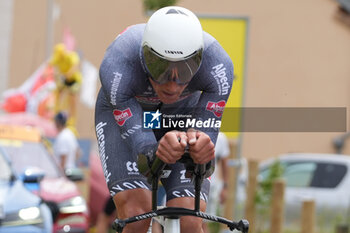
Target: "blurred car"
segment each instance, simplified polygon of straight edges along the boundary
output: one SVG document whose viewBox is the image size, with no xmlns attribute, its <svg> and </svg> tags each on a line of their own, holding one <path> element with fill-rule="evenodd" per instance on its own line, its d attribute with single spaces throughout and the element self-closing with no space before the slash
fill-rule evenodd
<svg viewBox="0 0 350 233">
<path fill-rule="evenodd" d="M 259 167 L 259 171 L 258 182 L 266 179 L 273 164 L 278 160 L 283 172 L 283 176 L 286 186 L 284 200 L 285 198 L 285 227 L 292 229 L 297 227 L 300 230 L 301 209 L 303 201 L 308 200 L 314 200 L 316 208 L 316 224 L 318 228 L 328 232 L 326 229 L 332 230 L 336 229 L 334 225 L 348 223 L 350 216 L 350 156 L 334 154 L 291 153 L 280 156 L 276 159 L 272 159 L 262 162 Z M 239 180 L 237 193 L 238 205 L 242 207 L 245 199 L 245 186 L 247 177 L 244 171 Z"/>
<path fill-rule="evenodd" d="M 23 177 L 28 176 L 28 174 L 42 175 L 43 179 L 39 183 L 26 183 L 28 189 L 40 196 L 49 206 L 51 210 L 54 222 L 53 232 L 57 233 L 64 232 L 88 232 L 89 223 L 88 222 L 88 211 L 85 199 L 82 197 L 76 184 L 70 180 L 66 176 L 51 153 L 49 142 L 44 140 L 41 135 L 38 129 L 30 127 L 0 125 L 0 145 L 8 155 L 15 171 Z M 73 171 L 71 179 L 79 179 L 79 175 L 77 176 Z"/>
<path fill-rule="evenodd" d="M 42 117 L 36 114 L 27 112 L 14 112 L 10 114 L 0 114 L 0 124 L 3 125 L 12 125 L 16 126 L 18 125 L 35 127 L 39 129 L 43 132 L 46 137 L 55 137 L 57 134 L 57 130 L 53 121 L 50 120 Z"/>
<path fill-rule="evenodd" d="M 52 232 L 52 216 L 49 207 L 41 201 L 41 198 L 26 189 L 22 181 L 16 175 L 10 166 L 10 163 L 4 151 L 0 147 L 0 233 L 17 233 L 21 232 L 30 233 L 47 233 Z M 38 177 L 34 178 L 32 175 L 32 180 L 37 182 L 41 179 Z"/>
</svg>

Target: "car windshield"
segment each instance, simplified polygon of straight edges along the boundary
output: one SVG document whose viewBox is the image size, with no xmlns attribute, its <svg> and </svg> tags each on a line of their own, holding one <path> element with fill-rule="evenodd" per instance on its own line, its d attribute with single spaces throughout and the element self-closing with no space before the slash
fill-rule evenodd
<svg viewBox="0 0 350 233">
<path fill-rule="evenodd" d="M 56 178 L 61 176 L 61 174 L 51 155 L 41 143 L 35 142 L 27 142 L 16 140 L 4 140 L 0 139 L 0 144 L 10 158 L 14 169 L 17 174 L 21 174 L 28 168 L 39 168 L 44 171 L 45 177 Z"/>
<path fill-rule="evenodd" d="M 335 188 L 342 181 L 345 176 L 347 172 L 347 168 L 344 164 L 340 164 L 332 162 L 306 161 L 281 161 L 281 165 L 283 170 L 283 176 L 286 181 L 286 185 L 289 187 L 304 187 L 327 188 Z M 270 171 L 270 166 L 262 168 L 259 174 L 259 179 L 263 180 L 267 179 Z"/>
<path fill-rule="evenodd" d="M 0 152 L 0 182 L 6 182 L 10 180 L 12 171 L 11 171 L 10 167 L 8 163 L 5 159 L 1 151 Z"/>
<path fill-rule="evenodd" d="M 284 178 L 285 176 L 287 186 L 294 187 L 308 187 L 310 184 L 317 166 L 317 164 L 312 162 L 307 162 L 303 163 L 299 162 L 301 163 L 290 163 L 292 164 L 285 163 Z"/>
</svg>

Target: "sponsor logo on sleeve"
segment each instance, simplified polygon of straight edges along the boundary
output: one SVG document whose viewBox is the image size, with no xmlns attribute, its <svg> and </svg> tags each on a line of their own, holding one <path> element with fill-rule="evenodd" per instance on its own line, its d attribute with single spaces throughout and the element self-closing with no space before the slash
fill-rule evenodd
<svg viewBox="0 0 350 233">
<path fill-rule="evenodd" d="M 225 105 L 226 105 L 226 102 L 224 100 L 217 102 L 213 102 L 209 101 L 206 106 L 206 110 L 212 112 L 213 112 L 213 114 L 217 117 L 221 117 L 223 113 Z"/>
<path fill-rule="evenodd" d="M 104 127 L 107 126 L 107 122 L 99 122 L 96 126 L 96 132 L 98 144 L 99 152 L 100 157 L 105 178 L 107 183 L 109 183 L 111 174 L 112 173 L 108 171 L 107 166 L 107 161 L 109 157 L 106 155 L 105 146 L 106 145 L 105 138 Z"/>
<path fill-rule="evenodd" d="M 123 126 L 126 120 L 132 117 L 133 114 L 132 113 L 130 109 L 131 108 L 128 108 L 124 110 L 120 110 L 116 109 L 113 111 L 114 117 L 116 121 L 119 126 Z"/>
<path fill-rule="evenodd" d="M 132 135 L 140 129 L 143 127 L 140 125 L 135 125 L 133 126 L 125 131 L 126 132 L 121 133 L 121 137 L 122 139 L 126 139 L 130 136 Z"/>
<path fill-rule="evenodd" d="M 129 176 L 130 175 L 139 175 L 139 171 L 137 167 L 137 163 L 135 162 L 128 161 L 126 164 L 126 168 L 127 168 Z"/>
<path fill-rule="evenodd" d="M 226 69 L 222 63 L 213 67 L 211 73 L 212 75 L 215 79 L 218 85 L 219 96 L 220 95 L 225 95 L 229 94 L 230 86 L 228 82 L 227 76 L 226 73 Z"/>
<path fill-rule="evenodd" d="M 110 101 L 112 105 L 116 105 L 117 93 L 120 83 L 122 76 L 122 74 L 117 72 L 113 72 L 114 78 L 111 82 L 112 86 L 111 84 Z"/>
</svg>

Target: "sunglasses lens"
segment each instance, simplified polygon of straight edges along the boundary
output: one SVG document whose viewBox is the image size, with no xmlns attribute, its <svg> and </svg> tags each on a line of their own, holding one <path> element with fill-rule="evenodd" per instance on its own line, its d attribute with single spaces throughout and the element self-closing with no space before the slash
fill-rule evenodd
<svg viewBox="0 0 350 233">
<path fill-rule="evenodd" d="M 174 81 L 179 84 L 185 84 L 189 83 L 192 78 L 198 70 L 200 66 L 202 58 L 202 50 L 197 51 L 183 60 L 179 61 L 169 61 L 164 58 L 149 47 L 145 45 L 143 48 L 143 54 L 146 67 L 149 74 L 154 81 L 160 84 L 163 84 L 170 81 Z"/>
</svg>

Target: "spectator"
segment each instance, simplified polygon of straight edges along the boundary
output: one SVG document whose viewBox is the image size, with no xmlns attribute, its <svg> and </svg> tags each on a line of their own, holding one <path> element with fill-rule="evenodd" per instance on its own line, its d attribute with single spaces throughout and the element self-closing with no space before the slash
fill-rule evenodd
<svg viewBox="0 0 350 233">
<path fill-rule="evenodd" d="M 219 132 L 215 148 L 216 168 L 214 172 L 211 177 L 211 183 L 209 195 L 209 199 L 206 212 L 213 215 L 221 215 L 220 211 L 222 206 L 225 202 L 227 198 L 227 191 L 228 169 L 227 161 L 230 153 L 230 149 L 229 144 L 227 138 L 223 132 Z M 204 233 L 209 233 L 208 222 L 203 221 L 203 227 Z M 220 174 L 217 173 L 220 172 Z"/>
<path fill-rule="evenodd" d="M 54 143 L 53 147 L 54 153 L 59 162 L 59 163 L 63 170 L 64 170 L 76 167 L 76 160 L 80 155 L 80 151 L 78 142 L 76 137 L 72 131 L 66 126 L 67 119 L 67 115 L 63 112 L 59 112 L 54 118 L 56 127 L 58 131 L 58 134 Z"/>
<path fill-rule="evenodd" d="M 80 58 L 78 54 L 74 51 L 69 51 L 63 43 L 58 43 L 60 44 L 55 45 L 54 50 L 49 62 L 49 66 L 53 66 L 55 73 L 55 81 L 56 85 L 55 96 L 55 112 L 60 111 L 62 103 L 69 103 L 69 114 L 68 125 L 75 127 L 76 121 L 77 94 L 81 88 L 82 80 L 82 75 L 80 71 Z"/>
</svg>

